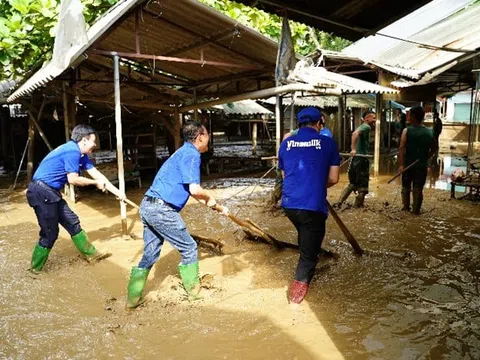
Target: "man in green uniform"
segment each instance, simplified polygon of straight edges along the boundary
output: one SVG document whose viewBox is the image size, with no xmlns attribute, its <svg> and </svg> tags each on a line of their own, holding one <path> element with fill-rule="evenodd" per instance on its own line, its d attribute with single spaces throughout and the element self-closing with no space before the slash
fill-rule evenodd
<svg viewBox="0 0 480 360">
<path fill-rule="evenodd" d="M 355 207 L 362 207 L 364 204 L 364 199 L 368 192 L 370 163 L 366 156 L 368 153 L 369 147 L 370 131 L 374 125 L 376 120 L 375 112 L 371 111 L 365 111 L 362 116 L 362 124 L 352 133 L 352 142 L 351 159 L 348 171 L 349 183 L 342 193 L 339 201 L 336 205 L 340 207 L 353 191 L 357 192 L 357 195 L 355 199 Z"/>
<path fill-rule="evenodd" d="M 426 182 L 427 172 L 427 164 L 429 157 L 435 153 L 436 147 L 433 131 L 422 124 L 424 119 L 425 113 L 423 107 L 417 106 L 411 108 L 407 115 L 407 121 L 409 125 L 402 133 L 399 151 L 399 172 L 401 172 L 408 166 L 418 160 L 416 164 L 403 173 L 402 178 L 402 194 L 403 210 L 410 211 L 410 192 L 413 195 L 412 212 L 419 215 L 423 199 L 423 188 Z"/>
</svg>

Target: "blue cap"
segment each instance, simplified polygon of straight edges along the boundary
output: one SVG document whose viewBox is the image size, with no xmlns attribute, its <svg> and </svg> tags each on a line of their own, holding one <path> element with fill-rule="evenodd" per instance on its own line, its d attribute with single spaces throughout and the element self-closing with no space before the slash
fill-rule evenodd
<svg viewBox="0 0 480 360">
<path fill-rule="evenodd" d="M 313 107 L 309 107 L 300 111 L 297 115 L 297 120 L 298 124 L 302 124 L 303 123 L 319 121 L 321 118 L 321 112 L 317 109 Z"/>
</svg>

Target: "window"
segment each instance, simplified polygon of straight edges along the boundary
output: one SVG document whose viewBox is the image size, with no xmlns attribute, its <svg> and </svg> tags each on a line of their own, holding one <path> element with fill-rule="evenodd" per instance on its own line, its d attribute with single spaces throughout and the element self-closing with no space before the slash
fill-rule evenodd
<svg viewBox="0 0 480 360">
<path fill-rule="evenodd" d="M 456 122 L 468 123 L 470 120 L 470 107 L 471 109 L 470 103 L 458 103 L 454 104 L 454 116 L 453 121 Z"/>
</svg>

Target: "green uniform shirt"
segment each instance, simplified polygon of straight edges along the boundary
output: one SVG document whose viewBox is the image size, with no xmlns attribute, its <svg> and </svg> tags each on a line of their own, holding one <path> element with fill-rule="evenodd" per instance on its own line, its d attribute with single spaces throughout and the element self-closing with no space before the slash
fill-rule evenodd
<svg viewBox="0 0 480 360">
<path fill-rule="evenodd" d="M 369 140 L 371 127 L 367 124 L 365 123 L 361 125 L 355 130 L 360 132 L 357 142 L 356 149 L 357 154 L 361 154 L 366 155 L 368 154 L 369 146 Z"/>
<path fill-rule="evenodd" d="M 432 145 L 433 139 L 433 133 L 432 129 L 430 129 L 422 125 L 423 126 L 411 126 L 407 127 L 406 161 L 404 166 L 407 166 L 413 162 L 418 159 L 421 160 L 413 167 L 419 169 L 426 169 L 429 151 Z"/>
</svg>

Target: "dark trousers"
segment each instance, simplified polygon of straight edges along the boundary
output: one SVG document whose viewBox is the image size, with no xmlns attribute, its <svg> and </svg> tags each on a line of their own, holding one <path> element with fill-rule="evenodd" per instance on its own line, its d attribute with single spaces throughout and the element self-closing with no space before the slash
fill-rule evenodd
<svg viewBox="0 0 480 360">
<path fill-rule="evenodd" d="M 298 243 L 300 252 L 300 256 L 296 272 L 296 280 L 303 282 L 309 283 L 313 277 L 321 249 L 321 245 L 325 234 L 326 215 L 321 212 L 317 212 L 305 210 L 284 208 L 285 213 L 297 230 L 298 234 Z"/>
<path fill-rule="evenodd" d="M 406 190 L 411 191 L 413 187 L 413 191 L 422 191 L 424 186 L 426 182 L 427 174 L 427 169 L 421 169 L 411 168 L 402 174 L 402 187 Z"/>
<path fill-rule="evenodd" d="M 51 249 L 58 237 L 60 223 L 72 237 L 77 234 L 82 230 L 78 216 L 71 210 L 65 200 L 63 200 L 59 191 L 54 189 L 43 183 L 35 181 L 29 184 L 26 195 L 29 205 L 34 209 L 40 229 L 39 238 L 39 245 L 45 248 Z"/>
<path fill-rule="evenodd" d="M 353 190 L 360 192 L 368 193 L 369 183 L 369 179 L 370 163 L 368 159 L 363 157 L 358 156 L 352 158 L 348 169 L 348 173 L 349 183 L 353 186 Z"/>
</svg>

